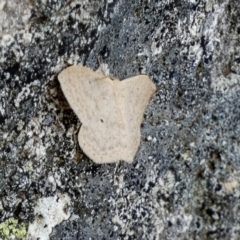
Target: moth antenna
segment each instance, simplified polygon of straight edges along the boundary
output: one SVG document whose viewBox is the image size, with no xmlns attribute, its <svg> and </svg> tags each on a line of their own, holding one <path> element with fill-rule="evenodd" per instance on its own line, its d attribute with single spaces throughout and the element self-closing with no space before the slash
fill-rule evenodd
<svg viewBox="0 0 240 240">
<path fill-rule="evenodd" d="M 106 74 L 102 67 L 102 61 L 101 61 L 99 56 L 97 57 L 100 68 L 101 71 L 103 75 L 104 75 L 106 76 L 100 79 L 99 80 L 103 79 L 107 77 L 108 77 L 112 80 L 116 79 L 110 75 L 106 75 Z"/>
<path fill-rule="evenodd" d="M 120 161 L 117 161 L 115 166 L 114 173 L 115 174 L 119 173 L 119 172 L 121 168 L 120 167 Z"/>
<path fill-rule="evenodd" d="M 102 73 L 105 75 L 105 74 L 102 68 L 102 63 L 99 56 L 97 57 L 100 68 Z"/>
</svg>

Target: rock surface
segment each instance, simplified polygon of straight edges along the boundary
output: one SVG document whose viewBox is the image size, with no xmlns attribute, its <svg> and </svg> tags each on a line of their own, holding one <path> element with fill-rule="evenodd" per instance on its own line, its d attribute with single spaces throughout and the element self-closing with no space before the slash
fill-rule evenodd
<svg viewBox="0 0 240 240">
<path fill-rule="evenodd" d="M 50 235 L 43 239 L 198 239 L 240 239 L 239 195 L 240 171 L 240 6 L 239 0 L 198 0 L 178 1 L 112 0 L 104 1 L 50 0 L 8 1 L 0 0 L 0 195 L 0 226 L 7 226 L 6 222 L 11 219 L 26 226 L 27 233 L 24 239 L 31 239 L 34 223 L 37 218 L 53 227 Z M 57 76 L 61 70 L 72 64 L 82 64 L 95 70 L 99 67 L 98 58 L 113 76 L 123 79 L 140 74 L 148 74 L 158 88 L 146 111 L 141 130 L 141 143 L 132 165 L 126 163 L 98 165 L 86 157 L 78 146 L 77 135 L 81 124 L 69 106 L 61 91 Z M 39 202 L 54 198 L 47 211 L 53 215 L 58 206 L 64 215 L 59 223 L 55 216 L 46 219 L 47 214 L 41 214 Z M 0 238 L 7 238 L 6 233 L 15 237 L 16 229 L 0 229 Z M 69 200 L 61 206 L 57 196 Z"/>
</svg>

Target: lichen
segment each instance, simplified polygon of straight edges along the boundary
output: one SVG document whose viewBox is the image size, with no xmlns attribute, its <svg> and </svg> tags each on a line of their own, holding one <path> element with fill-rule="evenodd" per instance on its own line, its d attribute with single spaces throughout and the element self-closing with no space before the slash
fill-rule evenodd
<svg viewBox="0 0 240 240">
<path fill-rule="evenodd" d="M 22 239 L 26 234 L 26 227 L 25 223 L 18 223 L 18 220 L 12 217 L 1 223 L 0 224 L 0 240 L 8 239 L 11 237 L 9 236 L 14 236 L 18 239 Z"/>
</svg>

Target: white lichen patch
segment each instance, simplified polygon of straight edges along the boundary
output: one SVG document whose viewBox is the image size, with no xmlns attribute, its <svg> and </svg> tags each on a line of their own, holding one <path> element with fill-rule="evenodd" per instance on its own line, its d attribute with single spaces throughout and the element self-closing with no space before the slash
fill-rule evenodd
<svg viewBox="0 0 240 240">
<path fill-rule="evenodd" d="M 27 239 L 31 239 L 48 240 L 53 227 L 70 217 L 70 199 L 68 195 L 62 195 L 58 194 L 60 195 L 56 195 L 53 197 L 47 197 L 39 199 L 37 204 L 34 210 L 35 216 L 35 221 L 29 225 L 28 233 L 27 235 Z"/>
<path fill-rule="evenodd" d="M 0 0 L 0 38 L 6 34 L 8 34 L 12 35 L 18 30 L 24 29 L 24 27 L 27 23 L 31 15 L 31 13 L 32 5 L 30 0 L 23 0 L 19 1 L 13 0 Z"/>
<path fill-rule="evenodd" d="M 39 80 L 36 80 L 34 81 L 26 86 L 27 87 L 23 87 L 21 92 L 18 95 L 14 101 L 16 107 L 18 108 L 20 106 L 21 102 L 25 100 L 29 95 L 32 97 L 34 97 L 34 92 L 32 91 L 31 90 L 32 87 L 40 85 L 40 84 Z"/>
<path fill-rule="evenodd" d="M 214 92 L 224 92 L 228 91 L 232 88 L 238 91 L 239 87 L 239 68 L 238 63 L 233 61 L 234 57 L 234 53 L 239 52 L 239 46 L 238 39 L 230 35 L 233 33 L 229 32 L 230 27 L 231 28 L 228 14 L 226 10 L 226 7 L 229 1 L 222 2 L 224 3 L 214 5 L 214 11 L 209 14 L 205 24 L 203 33 L 207 43 L 207 47 L 209 57 L 212 53 L 211 79 L 211 86 Z M 214 1 L 207 1 L 209 2 L 206 6 L 208 12 L 213 8 Z"/>
<path fill-rule="evenodd" d="M 14 43 L 14 39 L 11 35 L 7 34 L 3 36 L 1 41 L 0 44 L 1 47 L 6 47 L 4 46 L 8 47 L 12 44 Z"/>
<path fill-rule="evenodd" d="M 233 193 L 234 190 L 237 190 L 239 196 L 238 184 L 239 186 L 237 179 L 233 179 L 233 180 L 227 182 L 223 182 L 221 183 L 223 187 L 224 190 L 229 193 Z"/>
</svg>

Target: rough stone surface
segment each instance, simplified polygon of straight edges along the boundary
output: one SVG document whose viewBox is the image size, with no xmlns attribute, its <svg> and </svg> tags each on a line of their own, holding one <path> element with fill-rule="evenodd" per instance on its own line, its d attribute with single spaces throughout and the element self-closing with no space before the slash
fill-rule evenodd
<svg viewBox="0 0 240 240">
<path fill-rule="evenodd" d="M 17 31 L 25 29 L 27 31 L 28 27 L 29 20 L 31 16 L 31 11 L 33 8 L 34 1 L 28 0 L 14 0 L 16 1 L 10 0 L 11 1 L 5 0 L 0 0 L 0 37 L 1 37 L 6 34 L 12 34 L 14 35 Z"/>
<path fill-rule="evenodd" d="M 60 194 L 67 195 L 70 199 L 71 217 L 53 228 L 49 239 L 188 239 L 240 239 L 239 195 L 240 168 L 240 0 L 196 0 L 180 1 L 110 0 L 106 1 L 46 0 L 24 0 L 19 6 L 27 11 L 18 10 L 11 12 L 17 6 L 15 0 L 0 0 L 0 159 L 0 223 L 12 217 L 27 227 L 38 217 L 34 211 L 40 198 L 55 197 Z M 81 124 L 67 103 L 62 93 L 56 77 L 61 70 L 72 64 L 82 64 L 95 70 L 99 67 L 98 58 L 108 67 L 110 74 L 120 79 L 147 73 L 158 88 L 145 113 L 145 118 L 141 128 L 141 143 L 133 164 L 122 163 L 116 164 L 96 165 L 86 157 L 78 146 L 77 135 Z M 0 230 L 0 237 L 4 236 Z"/>
</svg>

